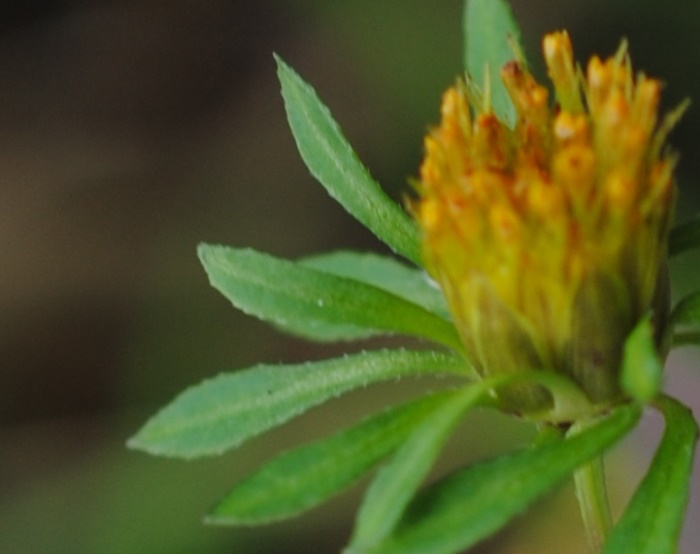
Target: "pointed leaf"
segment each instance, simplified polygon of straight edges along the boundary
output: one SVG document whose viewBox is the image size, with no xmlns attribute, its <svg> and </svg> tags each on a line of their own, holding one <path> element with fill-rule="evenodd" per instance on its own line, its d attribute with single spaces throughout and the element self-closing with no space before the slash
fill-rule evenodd
<svg viewBox="0 0 700 554">
<path fill-rule="evenodd" d="M 387 410 L 352 427 L 341 431 L 328 438 L 294 449 L 279 456 L 242 481 L 216 506 L 207 519 L 208 523 L 235 525 L 255 525 L 292 517 L 323 502 L 355 482 L 378 462 L 397 448 L 423 419 L 438 405 L 445 400 L 446 393 L 433 395 Z"/>
<path fill-rule="evenodd" d="M 365 253 L 346 251 L 339 251 L 305 258 L 300 261 L 303 265 L 343 277 L 347 277 L 373 285 L 421 306 L 429 311 L 446 319 L 451 318 L 443 295 L 438 285 L 429 277 L 425 271 L 408 266 L 392 258 L 372 253 Z"/>
<path fill-rule="evenodd" d="M 669 238 L 669 255 L 672 257 L 693 249 L 700 248 L 700 216 L 696 216 L 695 218 L 672 229 Z"/>
<path fill-rule="evenodd" d="M 360 161 L 327 108 L 321 101 L 312 87 L 305 82 L 280 58 L 276 56 L 279 77 L 289 123 L 301 156 L 311 173 L 344 208 L 396 252 L 419 264 L 421 259 L 418 228 L 402 209 L 385 194 Z"/>
<path fill-rule="evenodd" d="M 656 349 L 653 328 L 649 317 L 645 317 L 633 330 L 625 341 L 623 355 L 621 382 L 624 391 L 633 398 L 644 403 L 651 401 L 658 393 L 661 387 L 663 366 Z"/>
<path fill-rule="evenodd" d="M 317 340 L 353 339 L 379 333 L 401 333 L 429 339 L 458 350 L 463 349 L 456 331 L 451 323 L 419 306 L 371 285 L 316 270 L 297 263 L 280 259 L 248 249 L 236 249 L 222 246 L 200 245 L 199 255 L 213 286 L 244 312 L 274 323 L 289 332 Z"/>
<path fill-rule="evenodd" d="M 603 553 L 608 554 L 673 554 L 677 552 L 677 545 L 689 492 L 693 457 L 699 429 L 690 410 L 675 400 L 662 396 L 656 401 L 666 420 L 666 428 L 661 442 L 647 473 L 620 520 L 608 538 Z"/>
<path fill-rule="evenodd" d="M 632 405 L 619 408 L 608 417 L 577 435 L 559 441 L 553 440 L 514 454 L 506 455 L 456 472 L 420 494 L 411 504 L 395 535 L 371 551 L 386 554 L 436 554 L 461 552 L 498 530 L 535 500 L 564 480 L 579 466 L 608 448 L 628 432 L 638 420 L 641 409 Z"/>
<path fill-rule="evenodd" d="M 512 128 L 515 124 L 516 118 L 515 108 L 500 77 L 500 71 L 505 64 L 515 58 L 509 39 L 519 44 L 520 40 L 520 31 L 507 2 L 503 0 L 466 0 L 464 15 L 465 53 L 466 70 L 479 87 L 484 85 L 487 70 L 490 76 L 491 104 L 493 111 L 498 118 Z"/>
<path fill-rule="evenodd" d="M 389 463 L 381 469 L 368 490 L 358 515 L 350 546 L 346 549 L 347 554 L 365 552 L 375 546 L 389 535 L 402 515 L 406 506 L 430 470 L 439 452 L 464 412 L 488 395 L 489 387 L 482 381 L 470 385 L 466 388 L 456 392 L 423 421 Z"/>
<path fill-rule="evenodd" d="M 219 375 L 185 391 L 151 419 L 127 444 L 131 447 L 159 455 L 187 458 L 220 454 L 265 431 L 280 425 L 311 408 L 343 393 L 368 384 L 415 374 L 446 373 L 461 374 L 465 364 L 459 357 L 430 351 L 383 350 L 358 354 L 337 359 L 293 365 L 261 365 L 234 373 Z"/>
</svg>

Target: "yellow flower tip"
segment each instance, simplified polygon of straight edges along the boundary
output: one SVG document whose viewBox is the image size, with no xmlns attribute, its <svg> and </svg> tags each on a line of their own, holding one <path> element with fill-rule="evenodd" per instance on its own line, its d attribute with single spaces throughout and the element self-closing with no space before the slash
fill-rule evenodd
<svg viewBox="0 0 700 554">
<path fill-rule="evenodd" d="M 475 122 L 472 143 L 472 153 L 471 160 L 476 168 L 488 168 L 496 170 L 501 170 L 507 167 L 510 159 L 509 146 L 505 127 L 492 112 L 479 114 Z"/>
<path fill-rule="evenodd" d="M 519 113 L 514 130 L 499 121 L 487 105 L 472 105 L 462 82 L 448 89 L 442 97 L 440 125 L 425 138 L 425 158 L 420 168 L 419 200 L 414 213 L 423 231 L 425 265 L 441 285 L 459 331 L 477 369 L 484 375 L 533 368 L 533 364 L 564 373 L 576 381 L 595 404 L 614 401 L 622 394 L 616 384 L 623 339 L 638 319 L 654 308 L 666 262 L 666 242 L 674 199 L 673 156 L 661 154 L 668 129 L 680 118 L 681 108 L 658 123 L 661 82 L 642 75 L 634 78 L 624 42 L 614 57 L 604 60 L 594 56 L 588 63 L 585 77 L 575 66 L 570 38 L 564 31 L 545 36 L 542 49 L 557 97 L 551 108 L 546 89 L 518 61 L 507 64 L 499 73 Z M 507 407 L 523 414 L 538 407 L 531 389 L 508 395 Z"/>
<path fill-rule="evenodd" d="M 440 214 L 441 210 L 439 202 L 435 199 L 430 199 L 421 203 L 419 207 L 419 219 L 422 227 L 428 232 L 435 230 L 440 219 Z"/>
<path fill-rule="evenodd" d="M 556 32 L 550 33 L 545 36 L 543 40 L 543 51 L 546 62 L 550 66 L 557 66 L 558 64 L 569 65 L 573 65 L 573 51 L 571 42 L 567 31 L 564 30 Z"/>
<path fill-rule="evenodd" d="M 562 110 L 554 119 L 554 124 L 553 133 L 561 147 L 573 143 L 578 143 L 582 144 L 588 142 L 590 138 L 589 131 L 589 125 L 587 117 L 582 114 L 573 114 Z"/>
<path fill-rule="evenodd" d="M 635 183 L 625 175 L 620 173 L 612 173 L 607 178 L 604 185 L 606 199 L 608 200 L 612 213 L 629 209 L 631 206 L 635 190 Z"/>
<path fill-rule="evenodd" d="M 594 151 L 586 144 L 574 144 L 559 151 L 552 161 L 552 176 L 555 183 L 561 184 L 573 203 L 581 209 L 586 209 L 591 207 L 590 193 L 594 187 L 596 175 L 596 160 Z"/>
<path fill-rule="evenodd" d="M 589 59 L 587 70 L 587 79 L 588 85 L 591 90 L 601 90 L 607 81 L 608 73 L 605 66 L 602 61 L 598 56 L 594 56 Z"/>
<path fill-rule="evenodd" d="M 519 63 L 512 61 L 505 65 L 501 72 L 501 77 L 519 113 L 523 116 L 527 116 L 542 109 L 547 107 L 548 93 L 546 89 L 538 84 L 529 72 L 525 71 Z"/>
<path fill-rule="evenodd" d="M 550 78 L 554 85 L 557 99 L 562 109 L 572 112 L 579 112 L 583 109 L 578 78 L 574 63 L 572 45 L 568 34 L 565 30 L 546 35 L 543 41 L 543 51 Z"/>
<path fill-rule="evenodd" d="M 443 122 L 452 124 L 465 134 L 469 134 L 470 115 L 468 102 L 464 91 L 459 90 L 458 86 L 449 88 L 444 94 L 441 106 L 441 113 Z"/>
<path fill-rule="evenodd" d="M 633 118 L 642 129 L 649 135 L 653 132 L 657 122 L 657 113 L 660 101 L 661 91 L 661 84 L 658 80 L 641 77 L 637 85 L 636 92 L 632 106 Z"/>
</svg>

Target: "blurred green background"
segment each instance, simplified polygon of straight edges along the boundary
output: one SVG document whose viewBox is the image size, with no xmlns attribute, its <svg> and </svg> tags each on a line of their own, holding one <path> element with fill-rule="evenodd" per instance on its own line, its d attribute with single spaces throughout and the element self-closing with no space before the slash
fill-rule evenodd
<svg viewBox="0 0 700 554">
<path fill-rule="evenodd" d="M 205 528 L 200 518 L 236 480 L 277 451 L 350 422 L 393 396 L 398 399 L 431 385 L 423 382 L 384 386 L 339 400 L 220 459 L 186 462 L 157 459 L 126 450 L 123 443 L 147 417 L 185 387 L 211 375 L 257 363 L 323 358 L 339 353 L 343 347 L 312 345 L 286 337 L 235 310 L 208 285 L 194 253 L 199 240 L 252 247 L 290 258 L 336 248 L 384 250 L 371 235 L 344 213 L 307 174 L 287 129 L 271 52 L 277 52 L 317 89 L 376 178 L 399 200 L 420 163 L 422 134 L 437 119 L 439 96 L 461 70 L 461 0 L 380 0 L 176 1 L 16 0 L 0 4 L 0 304 L 0 551 L 4 554 L 47 553 L 214 553 L 337 552 L 348 536 L 361 488 L 297 520 L 260 529 Z M 634 66 L 665 81 L 664 101 L 670 108 L 689 95 L 696 103 L 671 138 L 681 155 L 679 220 L 686 218 L 700 207 L 700 1 L 512 0 L 531 60 L 539 67 L 539 37 L 548 30 L 568 28 L 579 58 L 614 52 L 622 36 L 629 38 Z M 565 488 L 479 548 L 480 552 L 558 553 L 586 551 L 571 489 Z M 526 442 L 529 430 L 505 417 L 474 414 L 448 448 L 442 469 Z M 617 513 L 645 467 L 662 425 L 651 416 L 612 457 L 610 465 Z M 668 387 L 700 411 L 700 368 L 696 349 L 673 354 L 668 365 Z M 700 281 L 698 256 L 685 255 L 672 266 L 678 293 Z M 700 528 L 686 524 L 682 553 L 700 552 Z M 700 519 L 700 480 L 696 480 L 689 522 Z"/>
</svg>

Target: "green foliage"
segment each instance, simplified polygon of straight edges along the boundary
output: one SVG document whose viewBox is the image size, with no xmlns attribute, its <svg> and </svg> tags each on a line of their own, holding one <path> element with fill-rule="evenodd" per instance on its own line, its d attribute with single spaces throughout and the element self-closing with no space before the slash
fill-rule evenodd
<svg viewBox="0 0 700 554">
<path fill-rule="evenodd" d="M 671 321 L 673 330 L 672 341 L 674 346 L 693 345 L 700 345 L 700 291 L 695 291 L 682 299 L 674 308 L 671 314 Z"/>
<path fill-rule="evenodd" d="M 502 66 L 516 57 L 511 44 L 517 45 L 520 50 L 520 33 L 509 6 L 504 0 L 467 0 L 464 15 L 465 54 L 464 58 L 467 71 L 477 86 L 482 87 L 488 81 L 492 109 L 496 116 L 511 127 L 515 126 L 516 116 L 515 108 L 500 78 L 499 71 Z"/>
<path fill-rule="evenodd" d="M 210 523 L 227 524 L 261 524 L 294 516 L 326 500 L 341 491 L 361 477 L 379 461 L 400 446 L 421 422 L 452 393 L 439 393 L 416 400 L 400 407 L 390 409 L 355 426 L 337 433 L 330 437 L 285 453 L 265 465 L 238 485 L 216 506 L 207 519 Z"/>
<path fill-rule="evenodd" d="M 212 285 L 242 311 L 273 323 L 292 333 L 318 340 L 356 339 L 383 332 L 400 333 L 427 338 L 458 350 L 461 348 L 455 329 L 447 320 L 384 290 L 360 281 L 313 269 L 312 267 L 283 260 L 248 249 L 236 249 L 223 246 L 199 245 L 199 255 Z"/>
<path fill-rule="evenodd" d="M 187 390 L 149 421 L 129 442 L 129 446 L 154 454 L 185 458 L 220 454 L 267 430 L 282 424 L 310 408 L 350 390 L 370 384 L 409 375 L 426 374 L 464 373 L 464 362 L 456 357 L 436 352 L 426 351 L 384 350 L 363 353 L 332 360 L 294 365 L 263 365 L 229 374 L 222 374 Z"/>
<path fill-rule="evenodd" d="M 533 501 L 565 479 L 578 466 L 608 448 L 634 426 L 639 416 L 639 409 L 634 406 L 626 406 L 616 411 L 607 418 L 579 434 L 564 440 L 551 440 L 535 448 L 530 448 L 459 470 L 419 494 L 409 507 L 394 536 L 370 552 L 430 554 L 460 552 L 496 531 Z"/>
<path fill-rule="evenodd" d="M 685 297 L 675 306 L 671 315 L 671 320 L 675 326 L 685 326 L 700 327 L 700 291 L 695 291 Z"/>
<path fill-rule="evenodd" d="M 446 319 L 451 319 L 445 299 L 436 283 L 430 279 L 425 271 L 407 266 L 396 259 L 372 253 L 361 253 L 346 251 L 339 251 L 305 258 L 300 261 L 303 265 L 333 274 L 363 282 L 377 287 L 421 306 L 429 311 Z"/>
<path fill-rule="evenodd" d="M 278 72 L 289 123 L 302 158 L 312 174 L 341 205 L 397 253 L 416 263 L 420 262 L 420 252 L 417 226 L 394 202 L 389 199 L 359 160 L 327 108 L 320 100 L 311 86 L 306 83 L 280 58 L 276 56 Z"/>
<path fill-rule="evenodd" d="M 658 357 L 654 340 L 653 329 L 649 317 L 643 319 L 634 329 L 625 342 L 622 369 L 621 384 L 626 393 L 637 400 L 646 403 L 654 399 L 660 390 L 662 378 L 662 364 Z"/>
<path fill-rule="evenodd" d="M 693 455 L 698 436 L 698 426 L 691 412 L 676 400 L 663 396 L 656 401 L 657 408 L 663 413 L 666 420 L 666 429 L 659 447 L 647 473 L 618 524 L 611 534 L 604 550 L 604 554 L 674 554 L 677 550 L 677 544 L 689 491 Z"/>
<path fill-rule="evenodd" d="M 689 475 L 697 434 L 697 423 L 682 405 L 660 394 L 662 370 L 650 318 L 640 321 L 625 342 L 620 384 L 626 396 L 612 405 L 593 405 L 575 382 L 544 368 L 532 368 L 478 381 L 446 308 L 445 298 L 423 271 L 383 255 L 338 252 L 289 261 L 251 250 L 201 244 L 198 254 L 213 286 L 237 308 L 298 336 L 321 341 L 354 340 L 395 332 L 440 344 L 446 351 L 390 349 L 364 352 L 329 360 L 292 365 L 263 365 L 211 378 L 181 394 L 155 416 L 129 441 L 129 446 L 157 455 L 189 459 L 220 454 L 337 396 L 367 385 L 414 375 L 452 375 L 448 389 L 390 409 L 325 438 L 279 455 L 238 484 L 212 511 L 207 522 L 236 525 L 261 524 L 297 515 L 340 492 L 385 460 L 366 492 L 348 550 L 353 553 L 452 553 L 468 548 L 496 531 L 583 466 L 600 461 L 600 457 L 635 426 L 645 405 L 657 406 L 666 416 L 666 431 L 649 470 L 605 548 L 605 553 L 674 553 L 688 492 Z M 402 257 L 420 263 L 419 233 L 405 212 L 384 194 L 358 159 L 326 107 L 308 84 L 280 59 L 276 60 L 289 124 L 304 162 L 333 198 Z M 419 491 L 444 445 L 466 412 L 474 406 L 498 407 L 494 399 L 506 387 L 536 384 L 547 390 L 553 400 L 539 418 L 553 426 L 527 448 L 466 467 Z M 520 35 L 507 4 L 501 0 L 467 0 L 465 21 L 467 69 L 476 84 L 488 83 L 494 113 L 511 126 L 515 120 L 514 109 L 495 71 L 514 56 L 509 39 L 516 45 Z M 700 293 L 694 293 L 677 304 L 670 321 L 676 344 L 683 340 L 678 327 L 697 333 L 700 320 Z M 670 243 L 672 255 L 700 245 L 700 219 L 673 232 Z M 583 505 L 603 505 L 601 470 L 578 482 L 579 494 L 593 496 Z M 564 435 L 565 427 L 577 430 Z"/>
<path fill-rule="evenodd" d="M 431 468 L 441 448 L 465 410 L 479 403 L 489 393 L 489 386 L 482 381 L 455 393 L 452 398 L 442 404 L 419 425 L 401 447 L 391 462 L 384 466 L 370 486 L 358 515 L 355 529 L 348 552 L 366 552 L 375 547 L 390 534 L 410 500 Z"/>
</svg>

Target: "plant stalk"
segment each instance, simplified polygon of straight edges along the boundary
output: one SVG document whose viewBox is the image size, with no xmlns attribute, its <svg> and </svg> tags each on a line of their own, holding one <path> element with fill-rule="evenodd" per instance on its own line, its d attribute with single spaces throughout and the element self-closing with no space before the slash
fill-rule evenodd
<svg viewBox="0 0 700 554">
<path fill-rule="evenodd" d="M 612 521 L 605 479 L 603 459 L 602 453 L 577 470 L 574 474 L 574 479 L 578 503 L 585 529 L 590 550 L 592 554 L 599 554 L 602 550 L 607 535 L 612 526 Z"/>
</svg>

